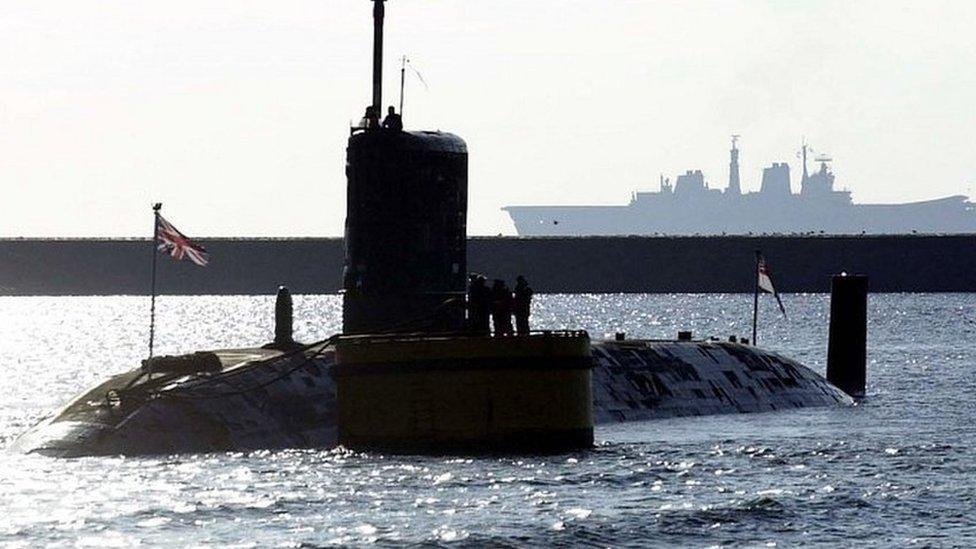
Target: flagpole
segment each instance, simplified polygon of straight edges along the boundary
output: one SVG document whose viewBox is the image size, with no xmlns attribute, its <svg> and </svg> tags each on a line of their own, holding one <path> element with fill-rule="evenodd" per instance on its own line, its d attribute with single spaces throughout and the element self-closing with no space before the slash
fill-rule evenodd
<svg viewBox="0 0 976 549">
<path fill-rule="evenodd" d="M 405 74 L 405 65 L 407 61 L 407 57 L 403 55 L 401 63 L 401 72 L 400 93 L 399 108 L 399 112 L 402 118 L 403 114 L 404 96 Z"/>
<path fill-rule="evenodd" d="M 154 220 L 152 251 L 151 297 L 150 320 L 149 347 L 149 358 L 153 358 L 154 342 L 155 314 L 157 257 L 158 253 L 157 249 L 158 243 L 158 232 L 161 203 L 153 204 Z M 151 376 L 151 367 L 149 373 Z"/>
<path fill-rule="evenodd" d="M 755 251 L 756 259 L 754 274 L 755 279 L 754 296 L 753 318 L 752 323 L 752 343 L 755 347 L 757 343 L 757 330 L 758 308 L 758 301 L 760 288 L 759 285 L 759 266 L 761 255 L 761 251 L 757 250 Z"/>
</svg>

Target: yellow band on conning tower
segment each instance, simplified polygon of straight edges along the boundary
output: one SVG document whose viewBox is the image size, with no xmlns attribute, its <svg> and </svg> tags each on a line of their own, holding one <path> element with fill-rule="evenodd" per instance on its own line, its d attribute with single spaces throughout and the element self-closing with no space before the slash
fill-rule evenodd
<svg viewBox="0 0 976 549">
<path fill-rule="evenodd" d="M 344 338 L 337 346 L 334 376 L 337 386 L 339 442 L 349 448 L 403 452 L 508 451 L 559 451 L 590 447 L 593 440 L 593 425 L 590 346 L 587 334 L 577 332 L 519 337 L 425 336 L 368 336 Z"/>
</svg>

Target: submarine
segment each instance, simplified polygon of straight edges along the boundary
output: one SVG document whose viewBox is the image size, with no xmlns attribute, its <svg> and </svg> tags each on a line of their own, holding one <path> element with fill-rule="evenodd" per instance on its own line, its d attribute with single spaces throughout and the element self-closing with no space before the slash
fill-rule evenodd
<svg viewBox="0 0 976 549">
<path fill-rule="evenodd" d="M 674 340 L 629 339 L 623 333 L 610 340 L 594 340 L 583 329 L 543 330 L 512 336 L 473 333 L 466 323 L 468 146 L 459 136 L 439 131 L 405 131 L 397 118 L 381 122 L 384 0 L 373 0 L 373 98 L 361 123 L 351 129 L 347 147 L 347 208 L 342 298 L 343 332 L 320 341 L 300 344 L 292 339 L 292 298 L 285 287 L 278 290 L 274 341 L 249 348 L 208 350 L 179 356 L 151 357 L 132 370 L 111 377 L 79 395 L 16 440 L 12 449 L 58 457 L 173 454 L 342 446 L 354 450 L 396 453 L 552 453 L 593 447 L 595 425 L 660 418 L 852 405 L 865 393 L 867 277 L 844 274 L 833 278 L 826 378 L 786 356 L 757 347 L 754 341 L 699 339 L 684 331 Z"/>
</svg>

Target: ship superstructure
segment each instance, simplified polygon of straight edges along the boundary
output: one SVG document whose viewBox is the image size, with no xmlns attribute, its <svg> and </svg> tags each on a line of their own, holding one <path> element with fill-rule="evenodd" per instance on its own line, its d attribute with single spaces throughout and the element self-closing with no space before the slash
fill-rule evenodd
<svg viewBox="0 0 976 549">
<path fill-rule="evenodd" d="M 835 177 L 830 167 L 831 157 L 825 156 L 815 157 L 820 169 L 811 174 L 806 166 L 809 149 L 805 143 L 801 149 L 803 167 L 799 193 L 792 192 L 789 163 L 777 162 L 763 169 L 759 192 L 743 193 L 740 184 L 738 136 L 734 135 L 732 140 L 728 186 L 724 191 L 709 187 L 701 170 L 690 170 L 678 176 L 673 183 L 662 176 L 659 191 L 634 193 L 629 204 L 616 206 L 508 206 L 503 208 L 511 217 L 520 236 L 631 235 L 817 234 L 952 234 L 976 232 L 976 207 L 966 196 L 956 195 L 938 199 L 900 204 L 854 204 L 850 191 L 834 189 Z"/>
</svg>

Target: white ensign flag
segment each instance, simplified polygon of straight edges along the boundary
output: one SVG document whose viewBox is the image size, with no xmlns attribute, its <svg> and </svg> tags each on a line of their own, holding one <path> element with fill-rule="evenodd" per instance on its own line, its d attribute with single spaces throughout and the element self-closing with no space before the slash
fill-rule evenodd
<svg viewBox="0 0 976 549">
<path fill-rule="evenodd" d="M 784 317 L 786 316 L 785 310 L 781 300 L 773 284 L 771 270 L 761 255 L 758 261 L 758 285 L 760 289 L 768 293 L 773 294 Z"/>
</svg>

